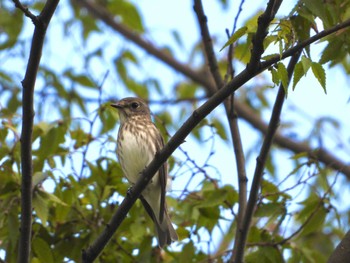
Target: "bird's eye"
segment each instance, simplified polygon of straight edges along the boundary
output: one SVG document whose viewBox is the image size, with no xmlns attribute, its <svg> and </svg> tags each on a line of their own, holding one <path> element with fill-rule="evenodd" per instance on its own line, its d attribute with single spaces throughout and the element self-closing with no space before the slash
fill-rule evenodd
<svg viewBox="0 0 350 263">
<path fill-rule="evenodd" d="M 131 107 L 134 109 L 138 108 L 140 106 L 139 103 L 135 102 L 133 102 L 132 104 L 131 102 Z"/>
</svg>

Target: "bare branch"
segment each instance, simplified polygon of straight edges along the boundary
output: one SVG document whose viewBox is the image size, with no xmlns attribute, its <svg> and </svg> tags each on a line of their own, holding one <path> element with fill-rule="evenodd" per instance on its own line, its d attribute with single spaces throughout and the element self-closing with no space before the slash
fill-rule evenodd
<svg viewBox="0 0 350 263">
<path fill-rule="evenodd" d="M 224 84 L 223 78 L 221 76 L 218 65 L 215 55 L 213 47 L 211 38 L 207 24 L 207 17 L 205 16 L 201 0 L 194 0 L 194 9 L 197 16 L 198 24 L 199 24 L 202 37 L 202 41 L 204 46 L 206 57 L 207 58 L 209 67 L 216 84 L 217 89 L 220 89 Z"/>
<path fill-rule="evenodd" d="M 236 161 L 239 190 L 239 209 L 238 213 L 236 234 L 239 234 L 239 231 L 242 227 L 243 216 L 245 212 L 247 197 L 247 190 L 246 185 L 247 181 L 245 165 L 245 160 L 241 138 L 237 120 L 237 115 L 234 109 L 234 99 L 232 94 L 229 99 L 225 100 L 224 104 L 231 134 Z M 194 0 L 194 9 L 196 13 L 198 22 L 199 23 L 205 52 L 208 62 L 210 70 L 215 81 L 217 89 L 219 89 L 225 84 L 220 74 L 211 39 L 208 27 L 201 0 Z M 230 46 L 228 58 L 229 71 L 233 73 L 232 64 L 231 66 L 232 46 Z M 229 75 L 233 77 L 233 74 Z"/>
<path fill-rule="evenodd" d="M 38 22 L 38 17 L 36 16 L 32 13 L 31 13 L 27 7 L 23 6 L 19 0 L 12 0 L 14 3 L 16 7 L 17 8 L 21 10 L 25 15 L 25 16 L 29 17 L 32 21 L 35 26 Z"/>
<path fill-rule="evenodd" d="M 248 71 L 255 72 L 253 71 L 258 70 L 260 62 L 261 57 L 264 51 L 264 49 L 263 42 L 268 33 L 268 28 L 271 22 L 274 18 L 282 2 L 282 0 L 270 0 L 267 5 L 265 12 L 258 18 L 258 27 L 256 32 L 252 40 L 253 48 L 252 48 L 250 60 L 247 66 Z"/>
<path fill-rule="evenodd" d="M 233 104 L 233 98 L 225 100 L 224 104 L 229 125 L 231 133 L 231 137 L 235 153 L 239 183 L 240 186 L 243 186 L 247 181 L 245 169 L 245 161 L 241 139 L 241 138 L 237 121 L 237 115 L 234 110 Z M 210 36 L 209 31 L 207 24 L 207 20 L 203 10 L 202 4 L 200 0 L 195 0 L 194 8 L 199 22 L 204 48 L 205 46 L 205 51 L 209 65 L 209 67 L 216 84 L 216 88 L 219 89 L 225 84 L 220 74 Z M 245 200 L 241 196 L 240 200 L 243 208 L 245 207 Z M 244 191 L 245 187 L 240 188 L 240 190 Z"/>
<path fill-rule="evenodd" d="M 33 173 L 32 154 L 32 137 L 34 113 L 33 105 L 35 81 L 40 61 L 44 41 L 47 28 L 56 8 L 58 4 L 59 0 L 52 0 L 47 2 L 37 20 L 35 23 L 35 28 L 28 62 L 25 76 L 22 82 L 23 90 L 22 95 L 23 101 L 22 116 L 21 147 L 21 165 L 22 173 L 21 196 L 21 222 L 19 246 L 18 261 L 22 263 L 29 262 L 30 256 L 32 217 L 32 177 Z"/>
<path fill-rule="evenodd" d="M 327 262 L 328 263 L 341 263 L 346 262 L 349 260 L 350 256 L 350 231 L 348 231 L 345 236 L 338 245 L 331 255 Z"/>
<path fill-rule="evenodd" d="M 281 83 L 279 89 L 273 109 L 267 133 L 264 140 L 260 153 L 257 159 L 257 163 L 255 171 L 249 198 L 246 211 L 244 217 L 243 224 L 243 228 L 239 231 L 241 235 L 239 235 L 235 242 L 236 253 L 233 253 L 231 258 L 232 262 L 238 263 L 243 261 L 244 249 L 254 210 L 256 206 L 259 191 L 262 177 L 265 168 L 265 164 L 272 144 L 273 138 L 277 130 L 279 123 L 280 116 L 285 98 L 285 88 Z M 300 57 L 301 51 L 294 54 L 289 63 L 287 71 L 288 71 L 288 78 L 290 82 L 294 69 L 294 68 Z"/>
</svg>

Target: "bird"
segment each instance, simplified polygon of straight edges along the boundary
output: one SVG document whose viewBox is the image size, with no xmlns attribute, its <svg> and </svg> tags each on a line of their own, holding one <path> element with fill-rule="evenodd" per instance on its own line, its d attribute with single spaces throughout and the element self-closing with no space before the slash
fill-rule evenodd
<svg viewBox="0 0 350 263">
<path fill-rule="evenodd" d="M 117 141 L 117 155 L 124 175 L 132 186 L 134 185 L 143 171 L 153 159 L 156 154 L 164 147 L 164 141 L 160 132 L 152 121 L 150 109 L 147 104 L 143 99 L 134 97 L 128 97 L 110 105 L 118 110 L 120 122 Z M 140 195 L 140 199 L 145 209 L 154 223 L 157 235 L 158 244 L 161 249 L 166 245 L 170 245 L 174 241 L 178 240 L 178 236 L 169 217 L 165 197 L 169 178 L 167 164 L 164 163 Z"/>
</svg>

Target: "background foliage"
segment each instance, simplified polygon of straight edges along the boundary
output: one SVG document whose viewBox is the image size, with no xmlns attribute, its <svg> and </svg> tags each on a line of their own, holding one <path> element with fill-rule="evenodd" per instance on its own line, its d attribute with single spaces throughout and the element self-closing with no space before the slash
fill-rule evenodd
<svg viewBox="0 0 350 263">
<path fill-rule="evenodd" d="M 147 27 L 147 14 L 136 1 L 114 0 L 91 2 L 96 11 L 84 8 L 81 1 L 67 1 L 60 3 L 48 30 L 35 90 L 35 123 L 33 131 L 33 217 L 31 262 L 80 262 L 81 251 L 90 245 L 106 225 L 118 205 L 126 194 L 128 187 L 115 156 L 117 115 L 109 106 L 110 101 L 130 95 L 146 98 L 155 113 L 155 121 L 167 140 L 209 95 L 208 90 L 187 72 L 160 62 L 160 58 L 110 25 L 107 16 L 98 19 L 98 10 L 103 10 L 131 34 L 138 36 L 151 46 L 192 70 L 206 82 L 210 77 L 198 32 L 192 32 L 191 40 L 177 28 L 170 28 L 160 41 L 151 34 L 158 29 Z M 199 124 L 169 161 L 174 190 L 168 197 L 169 210 L 180 237 L 179 241 L 163 251 L 155 248 L 153 225 L 138 201 L 135 205 L 96 262 L 190 262 L 211 261 L 226 262 L 231 256 L 235 234 L 239 197 L 231 138 L 223 109 L 219 108 Z M 272 148 L 269 156 L 245 250 L 245 262 L 325 262 L 346 232 L 349 221 L 349 206 L 340 204 L 344 201 L 344 188 L 350 175 L 303 152 L 296 153 L 279 145 Z M 19 236 L 21 174 L 20 170 L 21 86 L 30 49 L 33 27 L 30 20 L 10 1 L 0 0 L 0 7 L 0 182 L 0 255 L 4 262 L 16 262 Z M 288 96 L 292 96 L 294 90 L 308 89 L 300 84 L 307 75 L 318 80 L 319 90 L 309 102 L 314 104 L 319 93 L 331 91 L 345 92 L 332 84 L 329 67 L 336 67 L 341 74 L 349 73 L 349 30 L 345 29 L 323 39 L 321 51 L 312 45 L 303 51 L 288 89 L 288 73 L 284 62 L 278 63 L 241 88 L 235 95 L 235 99 L 250 109 L 250 113 L 261 121 L 268 120 L 277 90 L 277 86 L 282 83 Z M 279 54 L 318 32 L 345 21 L 350 17 L 350 1 L 337 0 L 333 1 L 302 0 L 284 8 L 284 14 L 278 14 L 269 28 L 269 33 L 264 42 L 263 61 L 275 54 Z M 297 143 L 310 145 L 316 150 L 326 148 L 339 159 L 346 161 L 349 155 L 349 135 L 341 132 L 344 124 L 337 116 L 324 116 L 308 119 L 306 114 L 298 106 L 295 116 L 284 114 L 278 132 Z M 231 18 L 230 26 L 238 19 L 234 34 L 228 39 L 222 27 L 217 35 L 212 36 L 222 76 L 226 75 L 228 46 L 234 43 L 233 68 L 237 73 L 249 62 L 253 36 L 257 29 L 257 20 L 266 5 L 254 9 L 254 14 L 248 17 L 241 17 L 237 4 L 229 1 L 217 1 L 214 5 Z M 249 181 L 264 134 L 248 120 L 243 119 L 240 123 Z M 40 13 L 45 3 L 41 1 L 30 1 L 25 3 L 33 14 Z M 242 1 L 244 10 L 254 5 L 252 1 Z"/>
</svg>

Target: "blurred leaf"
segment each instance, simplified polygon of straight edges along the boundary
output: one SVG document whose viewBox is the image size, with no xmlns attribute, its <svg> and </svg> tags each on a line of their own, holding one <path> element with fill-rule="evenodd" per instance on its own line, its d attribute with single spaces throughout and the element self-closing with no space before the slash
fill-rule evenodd
<svg viewBox="0 0 350 263">
<path fill-rule="evenodd" d="M 294 91 L 297 84 L 304 75 L 305 77 L 306 72 L 304 70 L 304 66 L 303 68 L 302 62 L 299 61 L 296 65 L 294 70 L 293 81 L 293 88 L 292 86 L 293 91 Z"/>
<path fill-rule="evenodd" d="M 70 70 L 69 70 L 65 72 L 64 73 L 63 75 L 72 80 L 72 81 L 77 83 L 81 85 L 82 86 L 89 88 L 93 88 L 96 89 L 97 87 L 97 85 L 89 79 L 86 75 L 80 74 L 75 74 Z"/>
<path fill-rule="evenodd" d="M 257 251 L 250 253 L 245 256 L 245 263 L 257 263 L 255 262 L 264 263 L 283 263 L 284 261 L 281 256 L 281 254 L 277 248 L 266 246 L 263 247 L 259 247 L 258 246 Z"/>
<path fill-rule="evenodd" d="M 327 94 L 326 85 L 326 76 L 325 71 L 320 63 L 313 62 L 311 66 L 314 76 L 316 77 L 323 89 L 325 93 L 326 94 Z"/>
<path fill-rule="evenodd" d="M 49 177 L 49 173 L 47 172 L 35 172 L 33 176 L 33 183 L 32 181 L 33 187 L 34 187 L 46 180 Z"/>
<path fill-rule="evenodd" d="M 236 42 L 236 41 L 246 33 L 248 28 L 245 26 L 243 27 L 242 27 L 235 31 L 229 39 L 220 50 L 221 51 L 225 48 Z"/>
<path fill-rule="evenodd" d="M 107 104 L 102 104 L 100 108 L 98 110 L 99 117 L 102 123 L 100 132 L 98 133 L 100 134 L 104 134 L 110 131 L 115 128 L 117 124 L 117 120 L 119 120 L 119 118 L 118 113 L 116 109 L 110 106 L 110 103 L 105 103 Z M 117 134 L 115 134 L 115 139 L 117 138 Z"/>
<path fill-rule="evenodd" d="M 58 124 L 50 128 L 49 129 L 46 134 L 44 133 L 42 137 L 40 139 L 40 146 L 38 151 L 37 152 L 38 156 L 43 160 L 44 160 L 49 156 L 55 154 L 59 148 L 59 145 L 65 141 L 64 137 L 66 132 L 66 126 L 62 124 Z M 51 126 L 46 126 L 49 127 Z"/>
<path fill-rule="evenodd" d="M 133 3 L 128 1 L 121 0 L 119 1 L 113 1 L 109 2 L 108 9 L 112 14 L 116 15 L 120 18 L 122 23 L 126 25 L 132 29 L 138 32 L 142 32 L 144 31 L 141 17 L 136 7 Z"/>
<path fill-rule="evenodd" d="M 321 54 L 321 57 L 319 62 L 320 64 L 324 64 L 332 60 L 336 60 L 344 58 L 343 57 L 343 42 L 336 39 L 332 40 L 333 41 L 330 41 Z"/>
<path fill-rule="evenodd" d="M 78 129 L 70 131 L 71 139 L 75 140 L 74 147 L 74 149 L 77 149 L 88 144 L 91 140 L 91 135 L 87 133 L 83 130 L 79 128 Z"/>
<path fill-rule="evenodd" d="M 33 241 L 33 249 L 35 253 L 40 261 L 38 262 L 54 263 L 54 261 L 53 254 L 52 254 L 50 246 L 42 239 L 38 237 L 35 237 Z"/>
<path fill-rule="evenodd" d="M 259 217 L 272 217 L 283 214 L 283 213 L 285 210 L 282 204 L 278 203 L 261 203 L 263 204 L 259 204 L 255 213 L 254 216 Z"/>
<path fill-rule="evenodd" d="M 282 84 L 285 91 L 286 96 L 288 96 L 288 88 L 289 82 L 288 73 L 286 68 L 283 63 L 278 63 L 277 66 L 277 70 L 279 78 L 280 79 Z"/>
<path fill-rule="evenodd" d="M 44 199 L 40 194 L 38 191 L 34 191 L 33 200 L 33 207 L 38 217 L 41 221 L 44 226 L 46 225 L 48 217 L 48 200 Z"/>
<path fill-rule="evenodd" d="M 67 206 L 67 204 L 59 198 L 53 194 L 43 191 L 39 191 L 40 195 L 44 198 L 48 200 L 53 202 L 54 203 L 64 206 Z"/>
<path fill-rule="evenodd" d="M 213 127 L 215 127 L 216 131 L 216 132 L 220 137 L 222 139 L 226 141 L 228 141 L 227 133 L 224 126 L 220 121 L 220 120 L 216 118 L 211 120 Z"/>
<path fill-rule="evenodd" d="M 11 11 L 5 8 L 6 5 L 2 5 L 0 9 L 0 31 L 2 35 L 1 41 L 0 44 L 0 50 L 4 50 L 12 47 L 17 43 L 19 35 L 22 29 L 23 25 L 23 14 L 20 10 L 16 9 L 14 10 L 16 11 Z"/>
</svg>

